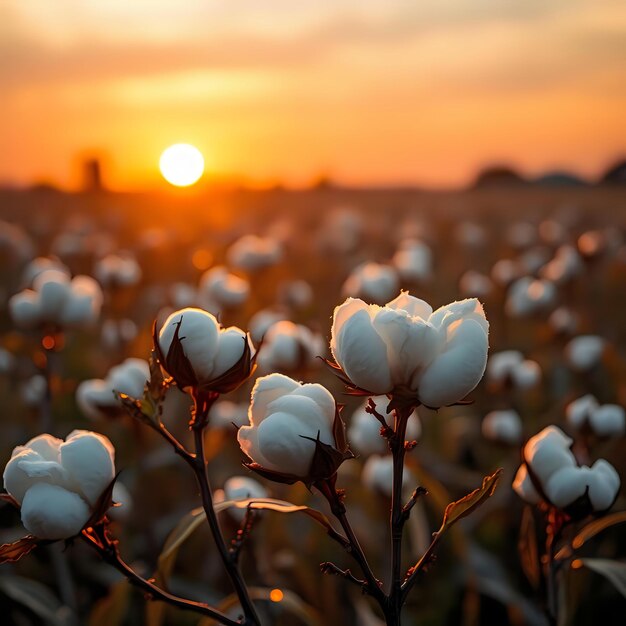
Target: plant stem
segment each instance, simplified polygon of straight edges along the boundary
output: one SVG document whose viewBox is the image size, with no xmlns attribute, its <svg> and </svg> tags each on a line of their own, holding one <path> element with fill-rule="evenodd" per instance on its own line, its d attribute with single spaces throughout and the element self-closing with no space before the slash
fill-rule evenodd
<svg viewBox="0 0 626 626">
<path fill-rule="evenodd" d="M 435 549 L 443 536 L 443 532 L 434 532 L 431 543 L 425 552 L 416 564 L 416 565 L 412 567 L 409 574 L 401 586 L 402 594 L 402 602 L 404 603 L 408 594 L 415 583 L 418 575 L 431 560 Z"/>
<path fill-rule="evenodd" d="M 546 530 L 546 539 L 544 560 L 545 576 L 547 587 L 547 616 L 551 626 L 556 626 L 558 623 L 558 593 L 556 575 L 556 565 L 555 561 L 556 545 L 561 533 L 562 525 L 562 521 L 557 510 L 552 507 L 548 514 L 548 522 Z"/>
<path fill-rule="evenodd" d="M 195 456 L 190 460 L 190 464 L 194 470 L 201 494 L 202 502 L 212 535 L 225 568 L 235 590 L 245 616 L 245 624 L 249 626 L 260 626 L 260 620 L 251 599 L 235 558 L 228 548 L 220 529 L 218 520 L 214 508 L 211 488 L 206 469 L 206 464 L 204 448 L 204 431 L 209 409 L 216 397 L 200 398 L 194 394 L 194 417 L 192 425 L 195 447 Z"/>
<path fill-rule="evenodd" d="M 176 596 L 158 587 L 138 574 L 121 558 L 116 542 L 110 540 L 104 528 L 95 528 L 90 532 L 85 530 L 81 536 L 92 548 L 98 552 L 105 562 L 112 566 L 125 576 L 131 584 L 138 587 L 148 594 L 152 599 L 162 601 L 179 609 L 191 611 L 201 614 L 227 626 L 241 626 L 240 622 L 235 621 L 204 603 L 197 602 Z"/>
<path fill-rule="evenodd" d="M 394 431 L 389 440 L 389 445 L 393 460 L 393 475 L 392 500 L 390 520 L 391 540 L 391 552 L 392 556 L 389 597 L 389 617 L 387 622 L 390 626 L 400 625 L 400 616 L 404 598 L 402 592 L 402 542 L 403 530 L 408 514 L 403 511 L 402 493 L 404 466 L 406 432 L 408 420 L 414 408 L 410 406 L 395 408 L 394 415 Z"/>
</svg>

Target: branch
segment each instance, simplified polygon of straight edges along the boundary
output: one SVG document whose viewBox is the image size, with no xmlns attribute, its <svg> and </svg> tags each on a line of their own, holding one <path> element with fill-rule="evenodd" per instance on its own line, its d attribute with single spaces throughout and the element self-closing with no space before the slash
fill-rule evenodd
<svg viewBox="0 0 626 626">
<path fill-rule="evenodd" d="M 408 594 L 415 583 L 420 572 L 422 571 L 430 564 L 434 561 L 434 551 L 442 537 L 445 531 L 438 531 L 433 534 L 431 543 L 424 554 L 416 564 L 408 570 L 404 581 L 401 586 L 401 598 L 403 603 L 408 595 Z"/>
<path fill-rule="evenodd" d="M 112 566 L 127 578 L 130 583 L 141 589 L 154 600 L 162 601 L 179 609 L 191 611 L 201 614 L 227 626 L 241 626 L 240 622 L 233 620 L 207 604 L 185 599 L 174 595 L 158 587 L 138 574 L 121 558 L 118 547 L 118 542 L 111 540 L 105 528 L 101 526 L 83 531 L 81 538 L 89 545 L 96 550 L 105 562 Z"/>
<path fill-rule="evenodd" d="M 211 404 L 217 396 L 200 398 L 194 393 L 194 417 L 192 425 L 195 447 L 195 456 L 188 461 L 194 472 L 199 486 L 203 505 L 212 535 L 222 561 L 235 590 L 245 616 L 245 624 L 252 626 L 260 626 L 260 621 L 238 566 L 236 557 L 229 550 L 222 535 L 214 508 L 211 488 L 206 469 L 206 463 L 204 449 L 204 429 Z"/>
<path fill-rule="evenodd" d="M 386 421 L 385 417 L 378 411 L 375 403 L 373 399 L 369 398 L 365 408 L 365 411 L 375 417 L 379 421 L 381 425 L 381 429 L 380 433 L 384 438 L 389 439 L 393 434 L 393 430 L 389 426 Z"/>
<path fill-rule="evenodd" d="M 345 505 L 342 503 L 341 495 L 335 488 L 335 477 L 324 481 L 320 481 L 315 485 L 329 503 L 331 511 L 340 523 L 347 537 L 347 541 L 342 537 L 340 542 L 346 550 L 357 562 L 365 578 L 365 584 L 362 585 L 363 590 L 376 599 L 384 612 L 387 605 L 387 597 L 381 587 L 381 583 L 375 576 L 360 545 L 347 517 Z"/>
<path fill-rule="evenodd" d="M 418 497 L 420 493 L 416 489 L 408 505 L 402 506 L 402 493 L 404 466 L 404 459 L 406 451 L 405 440 L 408 420 L 415 407 L 412 406 L 398 406 L 394 411 L 394 433 L 389 439 L 389 444 L 393 460 L 393 476 L 392 501 L 390 521 L 391 537 L 391 552 L 392 556 L 391 569 L 391 578 L 389 596 L 389 603 L 392 616 L 400 623 L 400 615 L 403 602 L 402 589 L 402 575 L 401 571 L 402 561 L 402 546 L 403 528 Z"/>
<path fill-rule="evenodd" d="M 335 564 L 331 562 L 324 562 L 320 564 L 320 570 L 324 573 L 333 575 L 337 575 L 346 579 L 362 588 L 363 592 L 367 593 L 366 587 L 367 583 L 365 580 L 359 579 L 354 576 L 349 569 L 342 570 Z"/>
</svg>

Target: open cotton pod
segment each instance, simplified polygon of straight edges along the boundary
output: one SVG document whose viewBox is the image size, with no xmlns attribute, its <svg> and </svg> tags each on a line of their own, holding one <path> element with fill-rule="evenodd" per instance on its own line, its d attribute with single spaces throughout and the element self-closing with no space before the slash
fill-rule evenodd
<svg viewBox="0 0 626 626">
<path fill-rule="evenodd" d="M 584 335 L 576 337 L 569 342 L 565 348 L 565 356 L 569 365 L 575 370 L 584 372 L 591 369 L 600 363 L 606 346 L 605 339 L 595 335 Z"/>
<path fill-rule="evenodd" d="M 354 269 L 344 283 L 342 289 L 342 293 L 346 296 L 361 298 L 374 303 L 381 304 L 391 299 L 398 293 L 400 285 L 398 275 L 393 267 L 376 263 L 370 262 L 361 265 Z"/>
<path fill-rule="evenodd" d="M 331 350 L 336 363 L 352 386 L 370 395 L 400 394 L 415 405 L 420 403 L 432 409 L 454 404 L 464 399 L 476 386 L 483 376 L 487 361 L 489 325 L 481 304 L 475 298 L 452 303 L 433 311 L 431 305 L 402 291 L 399 296 L 382 307 L 368 304 L 359 299 L 349 298 L 334 310 L 331 341 Z"/>
<path fill-rule="evenodd" d="M 366 409 L 370 399 L 366 399 L 352 414 L 348 431 L 348 439 L 354 452 L 364 456 L 375 454 L 383 455 L 389 452 L 389 446 L 387 440 L 381 434 L 381 423 Z M 408 420 L 405 440 L 410 441 L 419 440 L 421 433 L 421 423 L 417 412 L 413 411 Z M 374 403 L 376 411 L 385 417 L 387 423 L 392 429 L 394 420 L 392 412 L 387 412 L 389 400 L 386 396 L 376 396 L 371 398 Z"/>
<path fill-rule="evenodd" d="M 318 384 L 302 384 L 281 374 L 272 374 L 257 379 L 252 392 L 249 414 L 249 424 L 240 428 L 237 436 L 240 447 L 250 460 L 245 465 L 265 478 L 289 484 L 300 481 L 308 485 L 331 478 L 343 461 L 353 456 L 348 448 L 343 423 L 334 399 L 328 390 Z"/>
<path fill-rule="evenodd" d="M 549 426 L 527 441 L 523 451 L 523 463 L 520 467 L 513 483 L 513 487 L 520 497 L 532 504 L 544 503 L 562 510 L 576 520 L 592 513 L 602 513 L 610 508 L 617 497 L 620 486 L 620 479 L 614 467 L 603 459 L 597 460 L 591 467 L 579 466 L 571 450 L 573 440 L 555 426 Z"/>
<path fill-rule="evenodd" d="M 117 393 L 124 394 L 132 398 L 141 398 L 144 392 L 144 388 L 150 377 L 150 368 L 147 361 L 135 358 L 128 358 L 120 364 L 112 368 L 104 379 L 92 379 L 81 382 L 76 391 L 76 400 L 79 407 L 85 416 L 91 419 L 96 419 L 108 417 L 117 417 L 125 412 L 118 398 Z"/>
<path fill-rule="evenodd" d="M 78 534 L 101 504 L 100 499 L 115 478 L 114 449 L 107 437 L 89 431 L 75 430 L 64 441 L 47 434 L 41 435 L 14 449 L 10 460 L 3 471 L 4 487 L 20 506 L 22 523 L 29 532 L 39 539 L 59 540 L 69 538 Z"/>
</svg>

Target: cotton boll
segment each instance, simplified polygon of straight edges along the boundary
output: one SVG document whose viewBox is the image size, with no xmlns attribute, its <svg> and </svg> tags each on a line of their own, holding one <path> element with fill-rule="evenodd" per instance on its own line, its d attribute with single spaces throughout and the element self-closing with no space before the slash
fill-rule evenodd
<svg viewBox="0 0 626 626">
<path fill-rule="evenodd" d="M 459 283 L 459 289 L 462 295 L 468 297 L 485 298 L 489 296 L 493 290 L 493 285 L 489 277 L 473 270 L 469 270 L 461 276 Z"/>
<path fill-rule="evenodd" d="M 11 372 L 15 368 L 16 362 L 15 356 L 10 352 L 4 348 L 0 348 L 0 375 L 5 375 Z"/>
<path fill-rule="evenodd" d="M 513 410 L 499 410 L 488 413 L 485 417 L 482 423 L 482 432 L 484 437 L 492 441 L 501 442 L 515 447 L 521 443 L 523 436 L 521 419 L 518 413 Z"/>
<path fill-rule="evenodd" d="M 173 312 L 167 319 L 159 332 L 158 341 L 159 356 L 162 366 L 175 380 L 181 389 L 198 385 L 211 387 L 212 383 L 221 386 L 214 391 L 224 392 L 236 388 L 249 376 L 251 368 L 251 359 L 242 362 L 248 345 L 250 358 L 252 351 L 247 335 L 238 327 L 221 328 L 213 315 L 200 309 L 188 308 Z M 177 333 L 183 353 L 190 365 L 190 369 L 176 360 L 168 358 Z M 220 377 L 232 368 L 236 363 L 241 363 L 241 371 L 230 381 L 217 381 Z M 228 389 L 222 386 L 227 385 Z"/>
<path fill-rule="evenodd" d="M 569 425 L 577 431 L 581 429 L 584 425 L 588 423 L 593 412 L 599 407 L 599 403 L 593 395 L 587 394 L 571 402 L 566 408 L 566 418 Z"/>
<path fill-rule="evenodd" d="M 557 284 L 563 284 L 576 278 L 581 273 L 584 268 L 583 262 L 575 248 L 569 245 L 564 245 L 558 249 L 553 259 L 542 268 L 541 273 L 542 277 Z"/>
<path fill-rule="evenodd" d="M 592 429 L 597 436 L 602 437 L 618 437 L 623 436 L 626 431 L 626 415 L 623 407 L 613 404 L 607 404 L 599 407 L 592 412 L 590 421 Z"/>
<path fill-rule="evenodd" d="M 392 264 L 395 268 L 403 281 L 414 282 L 422 282 L 430 280 L 432 276 L 432 252 L 429 246 L 422 241 L 409 239 L 401 242 L 397 250 L 392 259 Z M 383 301 L 389 298 L 382 298 Z"/>
<path fill-rule="evenodd" d="M 301 384 L 279 373 L 258 378 L 253 389 L 249 414 L 250 425 L 239 428 L 237 438 L 243 452 L 261 468 L 293 477 L 291 483 L 296 479 L 307 481 L 320 470 L 313 465 L 317 441 L 335 448 L 334 426 L 337 415 L 334 398 L 323 386 L 316 384 Z"/>
<path fill-rule="evenodd" d="M 245 500 L 252 498 L 261 499 L 268 497 L 268 493 L 264 486 L 257 481 L 248 477 L 239 476 L 235 476 L 228 479 L 224 484 L 224 496 L 225 500 L 232 500 L 236 501 Z M 246 509 L 232 507 L 227 510 L 228 514 L 241 524 L 246 514 Z"/>
<path fill-rule="evenodd" d="M 526 465 L 522 464 L 518 470 L 512 486 L 515 492 L 524 500 L 530 504 L 538 504 L 543 500 L 534 486 L 531 479 Z"/>
<path fill-rule="evenodd" d="M 538 384 L 541 378 L 541 369 L 538 363 L 532 360 L 525 359 L 513 370 L 512 375 L 513 382 L 516 388 L 524 390 L 529 389 Z"/>
<path fill-rule="evenodd" d="M 228 430 L 233 430 L 244 425 L 248 424 L 248 403 L 236 403 L 229 400 L 220 400 L 212 406 L 209 415 L 209 423 L 212 428 L 220 428 Z"/>
<path fill-rule="evenodd" d="M 91 419 L 117 416 L 123 413 L 123 408 L 115 392 L 124 394 L 132 398 L 141 398 L 144 392 L 144 388 L 150 377 L 150 369 L 147 361 L 135 358 L 129 358 L 109 371 L 104 379 L 94 379 L 81 382 L 76 391 L 76 400 L 79 407 L 85 416 Z"/>
<path fill-rule="evenodd" d="M 493 383 L 500 384 L 504 384 L 511 377 L 511 373 L 523 360 L 523 356 L 521 352 L 514 350 L 504 350 L 491 355 L 488 362 L 486 373 L 488 380 Z"/>
<path fill-rule="evenodd" d="M 264 309 L 257 312 L 250 320 L 248 326 L 250 330 L 250 334 L 252 339 L 256 344 L 260 343 L 263 338 L 271 326 L 279 322 L 287 319 L 286 314 L 269 309 Z"/>
<path fill-rule="evenodd" d="M 531 438 L 525 445 L 523 454 L 524 463 L 520 468 L 513 484 L 515 491 L 528 502 L 536 504 L 547 498 L 548 504 L 564 510 L 575 519 L 579 519 L 593 512 L 603 512 L 613 504 L 619 490 L 620 482 L 619 476 L 613 467 L 604 460 L 600 459 L 591 467 L 579 466 L 570 448 L 573 442 L 558 427 L 550 426 Z M 591 399 L 580 400 L 569 412 L 573 415 L 591 405 Z M 540 491 L 531 480 L 531 472 L 534 480 L 541 486 Z"/>
<path fill-rule="evenodd" d="M 116 506 L 110 509 L 109 516 L 113 519 L 120 522 L 124 522 L 129 519 L 133 509 L 133 498 L 130 492 L 124 484 L 118 480 L 117 480 L 113 488 L 112 495 L 112 499 Z"/>
<path fill-rule="evenodd" d="M 292 280 L 294 281 L 285 282 L 280 285 L 278 290 L 279 294 L 278 298 L 280 302 L 290 309 L 300 310 L 305 309 L 312 304 L 314 297 L 313 289 L 309 283 L 303 280 Z"/>
<path fill-rule="evenodd" d="M 507 295 L 506 308 L 507 314 L 512 317 L 525 317 L 536 313 L 545 311 L 552 307 L 556 300 L 556 290 L 553 283 L 545 280 L 524 277 L 515 281 L 510 287 Z"/>
<path fill-rule="evenodd" d="M 31 377 L 20 386 L 20 393 L 23 403 L 27 406 L 33 408 L 38 408 L 42 403 L 46 393 L 47 385 L 45 377 L 38 374 Z"/>
<path fill-rule="evenodd" d="M 525 273 L 530 274 L 535 274 L 550 260 L 550 250 L 547 248 L 542 246 L 538 246 L 530 249 L 523 253 L 519 258 L 519 262 Z"/>
<path fill-rule="evenodd" d="M 572 311 L 566 307 L 560 307 L 555 309 L 550 316 L 548 321 L 553 330 L 557 333 L 562 334 L 574 334 L 578 329 L 579 323 L 578 316 Z"/>
<path fill-rule="evenodd" d="M 8 304 L 9 312 L 13 321 L 18 328 L 28 330 L 36 328 L 42 322 L 42 315 L 41 308 L 38 296 L 34 291 L 27 289 L 11 297 Z"/>
<path fill-rule="evenodd" d="M 227 253 L 228 262 L 234 267 L 249 272 L 254 272 L 276 264 L 282 259 L 282 250 L 278 241 L 268 237 L 260 237 L 256 235 L 245 235 L 235 242 L 229 249 Z"/>
<path fill-rule="evenodd" d="M 373 491 L 376 491 L 387 497 L 391 497 L 393 489 L 393 457 L 390 455 L 381 456 L 373 455 L 368 458 L 363 467 L 361 478 L 363 484 Z M 406 487 L 410 484 L 411 478 L 405 467 L 403 475 L 402 487 Z"/>
<path fill-rule="evenodd" d="M 370 262 L 361 265 L 354 269 L 343 285 L 342 292 L 345 296 L 359 297 L 380 304 L 394 297 L 399 292 L 399 282 L 397 273 L 393 267 Z"/>
<path fill-rule="evenodd" d="M 204 273 L 200 281 L 198 292 L 199 301 L 204 307 L 208 304 L 215 303 L 218 307 L 227 308 L 237 307 L 243 305 L 249 297 L 250 287 L 249 282 L 229 272 L 225 266 L 217 266 Z"/>
<path fill-rule="evenodd" d="M 517 262 L 510 259 L 501 259 L 495 263 L 491 271 L 491 276 L 494 282 L 499 285 L 505 287 L 509 285 L 514 281 L 521 277 L 524 272 Z"/>
<path fill-rule="evenodd" d="M 141 268 L 135 259 L 129 255 L 109 254 L 97 262 L 94 270 L 94 274 L 99 283 L 105 288 L 128 287 L 132 287 L 140 282 L 142 274 Z"/>
<path fill-rule="evenodd" d="M 176 282 L 169 287 L 169 299 L 175 309 L 193 307 L 198 304 L 198 294 L 196 288 L 189 284 L 182 282 Z"/>
<path fill-rule="evenodd" d="M 22 272 L 21 283 L 24 287 L 31 287 L 35 279 L 43 272 L 52 269 L 64 272 L 69 278 L 71 274 L 68 268 L 57 258 L 41 257 L 37 257 L 30 262 Z"/>
<path fill-rule="evenodd" d="M 355 210 L 350 208 L 340 207 L 332 210 L 328 213 L 321 228 L 319 236 L 320 247 L 324 250 L 345 254 L 351 252 L 356 249 L 362 239 L 364 228 L 364 222 L 362 216 Z"/>
<path fill-rule="evenodd" d="M 45 324 L 66 329 L 86 327 L 94 323 L 98 316 L 102 305 L 102 293 L 99 286 L 92 278 L 85 276 L 78 276 L 71 280 L 66 272 L 58 269 L 47 269 L 40 272 L 33 281 L 33 290 L 27 289 L 13 296 L 9 303 L 9 309 L 15 324 L 22 328 L 32 329 Z"/>
<path fill-rule="evenodd" d="M 390 394 L 397 388 L 408 389 L 416 394 L 416 402 L 434 408 L 455 403 L 471 392 L 481 379 L 486 367 L 488 344 L 488 324 L 479 301 L 471 299 L 452 303 L 433 312 L 430 306 L 423 301 L 404 293 L 383 307 L 365 304 L 362 300 L 349 298 L 334 311 L 331 341 L 331 350 L 336 361 L 355 386 L 368 391 L 373 395 Z"/>
<path fill-rule="evenodd" d="M 460 245 L 470 248 L 478 248 L 486 244 L 488 238 L 487 233 L 484 227 L 474 222 L 469 221 L 465 221 L 458 224 L 455 230 L 455 237 Z"/>
<path fill-rule="evenodd" d="M 321 336 L 304 326 L 285 320 L 274 323 L 266 332 L 263 339 L 263 343 L 259 352 L 258 363 L 260 369 L 265 372 L 277 371 L 282 372 L 291 372 L 317 364 L 317 357 L 324 353 L 324 342 Z"/>
<path fill-rule="evenodd" d="M 131 319 L 108 319 L 103 322 L 100 335 L 100 340 L 102 345 L 105 349 L 113 351 L 122 349 L 128 343 L 134 340 L 138 333 L 137 325 Z"/>
<path fill-rule="evenodd" d="M 352 415 L 348 432 L 348 439 L 354 451 L 364 456 L 375 454 L 384 454 L 388 452 L 389 448 L 387 440 L 380 435 L 381 424 L 373 415 L 366 411 L 368 400 L 366 400 Z M 415 410 L 409 418 L 407 424 L 406 437 L 407 441 L 419 440 L 421 435 L 421 423 Z M 376 396 L 372 398 L 378 412 L 384 416 L 389 426 L 393 428 L 393 415 L 386 411 L 390 400 L 385 396 Z"/>
<path fill-rule="evenodd" d="M 113 446 L 107 438 L 89 431 L 72 431 L 65 442 L 49 435 L 41 435 L 31 440 L 24 446 L 16 447 L 4 471 L 3 477 L 5 490 L 21 505 L 21 516 L 24 527 L 38 539 L 66 539 L 78 534 L 95 511 L 101 497 L 114 478 L 115 474 Z"/>
<path fill-rule="evenodd" d="M 537 229 L 535 225 L 529 222 L 516 222 L 509 227 L 507 233 L 507 239 L 512 246 L 518 249 L 526 248 L 532 246 L 537 240 Z"/>
<path fill-rule="evenodd" d="M 578 371 L 587 371 L 599 364 L 601 361 L 606 344 L 604 339 L 598 336 L 592 335 L 585 335 L 574 338 L 570 341 L 565 348 L 565 354 L 567 361 L 572 368 Z"/>
<path fill-rule="evenodd" d="M 21 509 L 21 516 L 22 522 L 27 531 L 39 539 L 50 540 L 65 539 L 78 534 L 87 522 L 91 514 L 89 507 L 80 495 L 53 484 L 37 483 L 30 488 L 24 498 Z"/>
</svg>

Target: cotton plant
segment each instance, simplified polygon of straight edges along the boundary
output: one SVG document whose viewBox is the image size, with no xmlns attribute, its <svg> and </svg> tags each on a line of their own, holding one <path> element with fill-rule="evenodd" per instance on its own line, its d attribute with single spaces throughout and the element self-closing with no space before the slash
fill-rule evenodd
<svg viewBox="0 0 626 626">
<path fill-rule="evenodd" d="M 504 350 L 491 355 L 488 364 L 486 374 L 487 381 L 494 387 L 499 388 L 510 388 L 522 390 L 530 389 L 534 387 L 540 382 L 542 374 L 540 366 L 536 361 L 524 358 L 524 355 L 520 351 L 514 350 Z"/>
<path fill-rule="evenodd" d="M 392 266 L 371 262 L 367 262 L 358 266 L 353 270 L 345 281 L 342 288 L 342 293 L 347 296 L 362 298 L 381 304 L 390 299 L 398 292 L 399 286 L 399 277 L 396 269 Z"/>
<path fill-rule="evenodd" d="M 117 417 L 125 413 L 123 405 L 119 399 L 119 394 L 125 394 L 131 397 L 141 397 L 146 383 L 150 377 L 149 363 L 145 360 L 136 358 L 128 358 L 118 365 L 111 368 L 104 379 L 93 379 L 82 381 L 76 389 L 76 401 L 83 414 L 89 419 L 94 420 L 105 418 Z"/>
<path fill-rule="evenodd" d="M 248 300 L 250 292 L 250 282 L 232 273 L 224 266 L 217 266 L 206 271 L 202 276 L 199 283 L 196 302 L 206 309 L 218 313 L 225 309 L 230 309 L 241 306 Z"/>
<path fill-rule="evenodd" d="M 32 288 L 24 290 L 12 296 L 9 302 L 9 311 L 16 326 L 21 329 L 28 330 L 41 329 L 53 332 L 84 328 L 93 325 L 97 321 L 102 303 L 102 292 L 98 284 L 93 278 L 83 275 L 70 278 L 66 272 L 58 269 L 48 269 L 39 273 L 32 281 Z"/>
<path fill-rule="evenodd" d="M 428 245 L 421 241 L 413 239 L 401 241 L 391 261 L 402 280 L 406 282 L 417 283 L 427 282 L 431 280 L 433 269 L 433 256 L 432 251 Z"/>
<path fill-rule="evenodd" d="M 348 429 L 348 437 L 351 447 L 355 453 L 366 457 L 373 454 L 382 455 L 389 452 L 387 440 L 381 434 L 381 423 L 371 417 L 375 413 L 382 414 L 386 421 L 393 418 L 392 412 L 387 411 L 389 402 L 386 395 L 367 398 L 354 412 L 351 417 Z M 420 440 L 422 430 L 421 422 L 416 410 L 412 412 L 408 420 L 405 438 L 409 442 Z"/>
<path fill-rule="evenodd" d="M 481 430 L 484 437 L 493 442 L 513 447 L 517 447 L 522 443 L 523 437 L 523 426 L 522 421 L 517 411 L 510 409 L 502 409 L 489 412 L 483 419 L 481 425 Z"/>
<path fill-rule="evenodd" d="M 506 313 L 513 318 L 523 318 L 538 314 L 542 314 L 554 307 L 557 300 L 557 292 L 555 284 L 549 280 L 541 279 L 536 279 L 529 276 L 523 276 L 512 283 L 508 289 L 506 305 Z"/>
<path fill-rule="evenodd" d="M 115 478 L 114 449 L 110 441 L 104 436 L 88 431 L 76 430 L 69 434 L 64 441 L 47 434 L 40 435 L 13 450 L 10 461 L 6 465 L 3 476 L 4 485 L 9 501 L 19 509 L 22 522 L 29 534 L 20 541 L 25 550 L 29 551 L 40 541 L 66 540 L 79 535 L 90 523 L 100 521 L 112 504 L 111 492 Z"/>
<path fill-rule="evenodd" d="M 494 287 L 493 283 L 490 277 L 480 272 L 473 270 L 467 270 L 461 277 L 459 280 L 459 290 L 462 295 L 468 297 L 474 297 L 482 299 L 489 297 L 493 291 Z"/>
<path fill-rule="evenodd" d="M 565 347 L 564 352 L 565 358 L 569 366 L 574 370 L 580 372 L 586 372 L 600 365 L 607 346 L 606 340 L 599 336 L 595 335 L 580 335 L 570 340 Z"/>
<path fill-rule="evenodd" d="M 251 234 L 243 236 L 233 243 L 228 250 L 227 255 L 228 263 L 233 267 L 249 273 L 254 273 L 277 264 L 281 261 L 283 254 L 282 247 L 278 241 L 270 237 L 259 237 L 258 235 Z"/>
<path fill-rule="evenodd" d="M 522 462 L 513 481 L 513 489 L 528 506 L 525 512 L 525 520 L 533 518 L 533 507 L 540 515 L 543 524 L 538 538 L 532 525 L 527 521 L 522 523 L 522 533 L 520 539 L 520 556 L 523 568 L 532 585 L 539 591 L 545 590 L 544 606 L 550 624 L 558 624 L 561 588 L 565 583 L 564 576 L 567 569 L 574 566 L 576 554 L 588 537 L 593 535 L 594 518 L 606 514 L 618 499 L 621 483 L 620 477 L 614 466 L 602 458 L 588 465 L 577 457 L 573 439 L 556 426 L 550 425 L 527 441 L 522 450 Z M 608 518 L 602 529 L 620 521 Z M 543 547 L 539 547 L 540 536 L 545 540 Z"/>
<path fill-rule="evenodd" d="M 128 254 L 109 254 L 98 260 L 95 265 L 94 270 L 94 276 L 105 290 L 115 290 L 134 287 L 139 283 L 142 277 L 142 271 L 140 265 L 134 257 Z"/>
<path fill-rule="evenodd" d="M 286 373 L 298 372 L 316 366 L 321 362 L 316 358 L 325 352 L 324 339 L 307 327 L 287 320 L 282 320 L 271 325 L 263 335 L 262 345 L 259 351 L 258 360 L 259 370 L 265 373 L 274 371 Z"/>
<path fill-rule="evenodd" d="M 213 606 L 176 595 L 161 587 L 161 575 L 146 579 L 123 560 L 110 523 L 115 473 L 112 444 L 102 436 L 81 431 L 70 434 L 65 442 L 45 435 L 16 450 L 5 472 L 5 485 L 15 506 L 21 507 L 23 522 L 33 537 L 0 548 L 1 561 L 14 561 L 42 542 L 80 539 L 150 597 L 228 625 L 261 626 L 261 616 L 238 564 L 238 555 L 253 527 L 250 521 L 256 511 L 303 512 L 323 526 L 328 536 L 357 563 L 359 577 L 330 561 L 321 564 L 323 572 L 341 576 L 371 598 L 389 626 L 400 626 L 403 606 L 410 591 L 433 560 L 436 549 L 450 527 L 492 495 L 499 478 L 499 471 L 485 478 L 481 487 L 446 508 L 442 522 L 423 555 L 406 572 L 402 568 L 402 531 L 418 499 L 426 495 L 426 489 L 417 486 L 405 502 L 402 487 L 411 487 L 411 477 L 404 469 L 405 453 L 414 447 L 417 423 L 414 411 L 420 405 L 435 409 L 465 402 L 466 396 L 478 385 L 486 368 L 489 324 L 478 300 L 457 301 L 434 311 L 428 304 L 404 292 L 382 307 L 349 298 L 334 312 L 330 344 L 333 360 L 327 362 L 351 394 L 367 397 L 367 412 L 389 452 L 382 460 L 375 457 L 362 480 L 378 485 L 390 498 L 391 565 L 385 582 L 375 574 L 348 517 L 349 494 L 338 485 L 338 468 L 354 459 L 342 415 L 342 407 L 327 388 L 317 383 L 303 383 L 276 372 L 255 379 L 245 422 L 237 431 L 237 440 L 245 458 L 245 467 L 266 480 L 286 484 L 302 483 L 326 500 L 335 523 L 318 510 L 267 497 L 265 487 L 241 478 L 225 482 L 223 500 L 218 502 L 206 467 L 205 436 L 221 402 L 253 376 L 258 354 L 249 334 L 237 327 L 223 327 L 210 312 L 192 307 L 175 311 L 162 323 L 154 323 L 152 360 L 147 381 L 145 364 L 113 381 L 119 372 L 112 372 L 105 385 L 130 414 L 160 435 L 191 470 L 199 489 L 203 512 L 188 532 L 206 518 L 218 553 L 241 608 L 233 616 Z M 193 441 L 192 450 L 174 436 L 161 421 L 166 398 L 174 387 L 188 395 L 193 405 L 188 419 Z M 240 510 L 241 528 L 230 548 L 217 521 L 219 510 Z M 61 494 L 73 508 L 52 507 L 52 492 Z M 122 388 L 132 378 L 134 385 Z"/>
<path fill-rule="evenodd" d="M 615 404 L 600 404 L 592 394 L 587 394 L 576 399 L 567 405 L 565 413 L 568 425 L 577 433 L 587 433 L 592 434 L 599 438 L 613 438 L 623 436 L 626 432 L 626 412 L 622 406 Z"/>
</svg>

